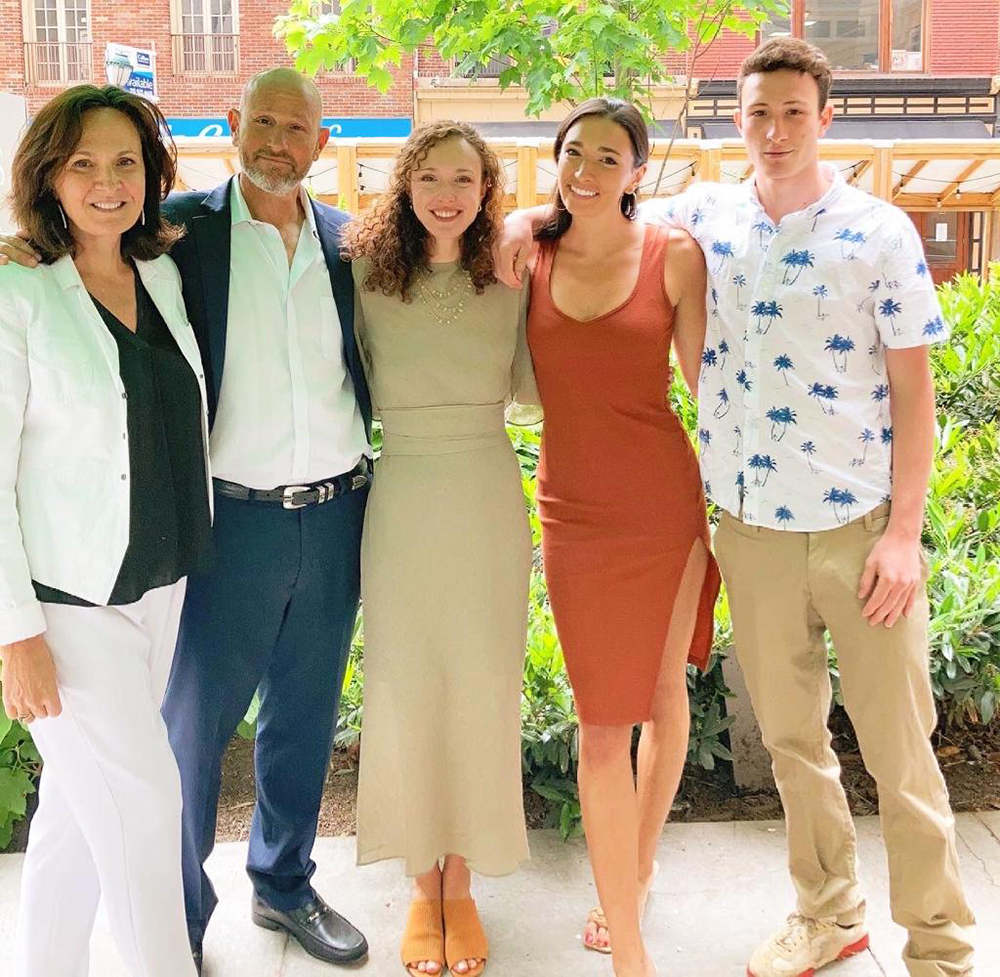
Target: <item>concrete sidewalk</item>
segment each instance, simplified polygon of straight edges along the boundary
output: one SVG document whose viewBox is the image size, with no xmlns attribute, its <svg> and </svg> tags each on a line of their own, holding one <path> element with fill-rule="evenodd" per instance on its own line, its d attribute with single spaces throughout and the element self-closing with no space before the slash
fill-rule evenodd
<svg viewBox="0 0 1000 977">
<path fill-rule="evenodd" d="M 661 868 L 647 912 L 644 929 L 661 975 L 681 977 L 744 977 L 748 953 L 793 907 L 785 864 L 782 822 L 669 824 L 660 851 Z M 596 900 L 583 842 L 563 844 L 553 831 L 531 832 L 532 861 L 511 878 L 479 880 L 475 893 L 493 946 L 487 973 L 493 977 L 587 977 L 612 974 L 610 959 L 581 948 L 581 922 Z M 218 847 L 208 867 L 222 898 L 205 943 L 207 977 L 332 977 L 345 971 L 316 962 L 282 936 L 254 927 L 249 920 L 250 884 L 243 870 L 245 845 L 229 844 Z M 354 838 L 326 838 L 317 842 L 315 886 L 332 904 L 366 932 L 373 950 L 366 965 L 345 972 L 378 977 L 406 977 L 396 952 L 409 891 L 397 863 L 383 863 L 361 869 L 354 867 Z M 959 816 L 960 852 L 965 882 L 979 922 L 977 976 L 1000 975 L 1000 812 Z M 885 857 L 877 819 L 864 817 L 857 822 L 863 876 L 867 890 L 872 950 L 822 971 L 830 977 L 906 977 L 899 956 L 906 936 L 889 919 Z M 10 973 L 21 855 L 0 856 L 0 975 Z M 102 917 L 94 935 L 91 977 L 128 977 L 119 962 Z"/>
</svg>

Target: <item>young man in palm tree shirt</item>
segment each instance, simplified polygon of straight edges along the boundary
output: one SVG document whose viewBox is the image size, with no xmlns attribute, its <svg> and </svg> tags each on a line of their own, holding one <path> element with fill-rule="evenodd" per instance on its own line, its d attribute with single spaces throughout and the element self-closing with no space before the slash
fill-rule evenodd
<svg viewBox="0 0 1000 977">
<path fill-rule="evenodd" d="M 742 65 L 736 121 L 754 168 L 754 181 L 739 185 L 697 184 L 678 199 L 646 203 L 643 216 L 684 226 L 703 247 L 710 277 L 709 321 L 700 384 L 699 442 L 705 490 L 723 512 L 714 543 L 729 595 L 737 649 L 786 813 L 790 871 L 799 897 L 795 913 L 751 956 L 750 977 L 800 977 L 868 946 L 864 904 L 856 872 L 856 839 L 827 725 L 831 696 L 824 632 L 829 630 L 837 650 L 844 703 L 856 730 L 866 767 L 878 782 L 882 826 L 888 853 L 893 918 L 910 932 L 903 958 L 912 977 L 972 974 L 972 914 L 962 891 L 948 794 L 929 742 L 936 716 L 928 672 L 926 561 L 919 541 L 934 440 L 934 400 L 927 345 L 947 336 L 918 236 L 904 212 L 847 184 L 839 172 L 818 162 L 818 141 L 831 122 L 829 65 L 816 47 L 785 37 L 765 43 Z M 513 218 L 509 248 L 524 240 L 522 218 Z"/>
<path fill-rule="evenodd" d="M 700 382 L 702 465 L 707 491 L 723 511 L 714 543 L 729 595 L 739 656 L 786 813 L 790 871 L 799 897 L 796 913 L 752 955 L 748 972 L 756 977 L 795 977 L 867 947 L 864 905 L 856 873 L 856 839 L 827 725 L 831 696 L 824 633 L 828 629 L 837 649 L 844 702 L 856 730 L 866 766 L 877 781 L 883 830 L 888 851 L 893 918 L 910 932 L 903 959 L 913 977 L 972 974 L 972 914 L 963 895 L 947 791 L 928 739 L 937 721 L 928 674 L 926 570 L 920 535 L 934 440 L 934 400 L 927 346 L 946 335 L 918 235 L 904 212 L 849 185 L 836 169 L 819 165 L 817 145 L 831 122 L 829 66 L 817 48 L 786 37 L 761 46 L 742 66 L 736 120 L 755 170 L 753 183 L 727 186 L 701 184 L 674 202 L 651 202 L 644 213 L 684 225 L 704 248 L 713 290 L 706 348 L 728 344 L 727 365 L 706 366 Z M 721 419 L 711 410 L 722 399 L 732 407 Z"/>
</svg>

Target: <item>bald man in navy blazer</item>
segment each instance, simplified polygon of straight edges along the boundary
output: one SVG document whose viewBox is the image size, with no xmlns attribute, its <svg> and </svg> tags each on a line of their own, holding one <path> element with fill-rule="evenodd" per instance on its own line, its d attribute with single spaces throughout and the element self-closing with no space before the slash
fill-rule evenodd
<svg viewBox="0 0 1000 977">
<path fill-rule="evenodd" d="M 348 215 L 309 199 L 301 182 L 327 141 L 317 87 L 290 69 L 273 69 L 252 79 L 229 117 L 242 173 L 210 192 L 171 194 L 165 214 L 188 232 L 171 253 L 181 271 L 186 306 L 200 346 L 207 378 L 215 500 L 214 563 L 210 572 L 190 578 L 174 665 L 162 710 L 182 777 L 185 900 L 193 954 L 200 971 L 203 939 L 218 898 L 203 866 L 214 846 L 222 757 L 256 690 L 260 700 L 255 752 L 257 800 L 251 830 L 247 869 L 254 885 L 252 920 L 265 928 L 290 932 L 312 956 L 337 964 L 363 959 L 368 949 L 364 936 L 325 903 L 309 882 L 316 867 L 311 857 L 344 671 L 358 608 L 361 528 L 370 479 L 370 400 L 353 333 L 354 303 L 350 266 L 340 258 L 340 233 Z"/>
</svg>

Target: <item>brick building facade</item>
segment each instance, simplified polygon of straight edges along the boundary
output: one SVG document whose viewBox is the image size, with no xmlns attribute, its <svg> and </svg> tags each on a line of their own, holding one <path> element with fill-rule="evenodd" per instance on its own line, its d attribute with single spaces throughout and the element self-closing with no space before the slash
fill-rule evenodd
<svg viewBox="0 0 1000 977">
<path fill-rule="evenodd" d="M 190 118 L 219 117 L 236 99 L 243 81 L 266 66 L 290 62 L 282 44 L 271 35 L 274 18 L 288 9 L 284 0 L 0 0 L 0 91 L 25 95 L 30 113 L 64 85 L 84 80 L 104 81 L 104 47 L 109 41 L 155 50 L 160 103 L 167 117 Z M 765 34 L 783 32 L 806 36 L 850 67 L 839 73 L 844 91 L 863 94 L 943 90 L 956 99 L 967 93 L 984 99 L 994 95 L 1000 71 L 1000 4 L 995 0 L 791 0 L 791 15 L 785 23 L 773 25 Z M 456 113 L 468 118 L 457 101 L 460 88 L 479 88 L 487 101 L 500 95 L 489 78 L 456 83 L 450 67 L 431 49 L 423 49 L 396 68 L 394 85 L 384 97 L 347 73 L 325 73 L 317 77 L 328 116 L 421 120 L 425 116 L 420 102 L 431 88 L 456 97 Z M 670 61 L 674 71 L 704 80 L 708 108 L 716 96 L 730 92 L 740 60 L 754 47 L 754 40 L 732 35 L 721 37 L 694 67 L 679 57 Z M 984 121 L 990 113 L 984 101 L 974 106 Z M 474 113 L 482 99 L 461 98 Z M 337 0 L 320 5 L 333 10 Z"/>
</svg>

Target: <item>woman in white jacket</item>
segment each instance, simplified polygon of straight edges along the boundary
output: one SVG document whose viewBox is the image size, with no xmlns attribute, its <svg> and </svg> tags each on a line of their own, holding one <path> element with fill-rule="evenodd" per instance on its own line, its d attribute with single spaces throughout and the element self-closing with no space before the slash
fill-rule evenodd
<svg viewBox="0 0 1000 977">
<path fill-rule="evenodd" d="M 5 710 L 30 728 L 46 765 L 23 871 L 15 970 L 17 977 L 86 977 L 90 934 L 99 898 L 103 895 L 115 941 L 130 973 L 144 977 L 187 977 L 195 973 L 185 928 L 181 883 L 179 778 L 158 711 L 175 644 L 185 577 L 209 557 L 210 529 L 205 392 L 198 346 L 185 314 L 177 270 L 165 253 L 180 233 L 161 217 L 160 202 L 172 184 L 176 158 L 162 117 L 150 103 L 112 87 L 78 86 L 59 95 L 41 109 L 22 140 L 13 163 L 13 214 L 42 258 L 40 269 L 0 266 L 0 652 Z"/>
</svg>

